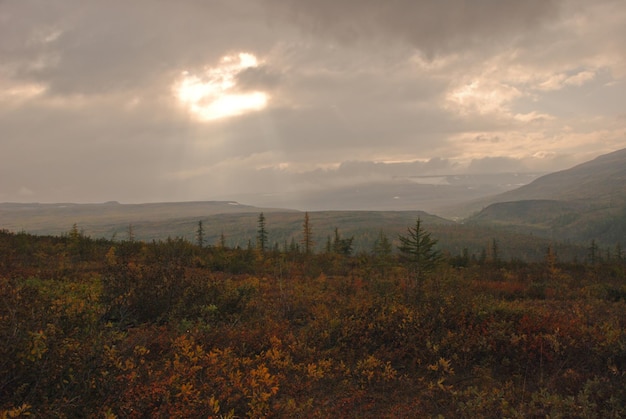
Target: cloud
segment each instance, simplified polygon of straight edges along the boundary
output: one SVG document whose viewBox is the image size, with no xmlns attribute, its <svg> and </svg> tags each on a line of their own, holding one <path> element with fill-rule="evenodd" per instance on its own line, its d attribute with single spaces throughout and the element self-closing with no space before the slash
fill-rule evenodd
<svg viewBox="0 0 626 419">
<path fill-rule="evenodd" d="M 518 163 L 529 170 L 550 170 L 625 146 L 623 112 L 626 93 L 626 11 L 621 0 L 564 0 L 496 1 L 322 0 L 315 2 L 288 0 L 218 0 L 169 2 L 149 0 L 96 2 L 32 0 L 5 0 L 0 8 L 0 114 L 2 133 L 0 158 L 2 199 L 19 200 L 22 185 L 33 191 L 32 200 L 100 201 L 113 200 L 133 202 L 181 199 L 209 199 L 219 193 L 286 188 L 301 190 L 400 176 L 464 170 L 474 161 L 473 170 L 493 170 Z"/>
<path fill-rule="evenodd" d="M 479 174 L 488 173 L 519 172 L 529 171 L 528 169 L 520 160 L 508 157 L 504 157 L 487 157 L 471 160 L 466 172 Z"/>
<path fill-rule="evenodd" d="M 450 91 L 446 98 L 450 105 L 463 115 L 478 113 L 479 114 L 489 114 L 502 112 L 508 110 L 508 105 L 515 99 L 523 95 L 519 89 L 511 85 L 489 80 L 483 78 L 480 80 L 475 80 L 469 83 L 465 83 Z"/>
<path fill-rule="evenodd" d="M 558 90 L 568 86 L 580 86 L 594 79 L 597 74 L 593 71 L 581 71 L 573 75 L 570 75 L 563 73 L 551 75 L 547 80 L 540 83 L 537 87 L 540 90 Z"/>
<path fill-rule="evenodd" d="M 202 72 L 195 75 L 185 70 L 173 88 L 175 94 L 181 104 L 187 107 L 189 111 L 201 121 L 207 121 L 241 115 L 253 111 L 259 111 L 266 107 L 269 99 L 268 94 L 262 91 L 241 91 L 241 87 L 238 83 L 239 75 L 243 72 L 258 67 L 258 60 L 253 54 L 241 52 L 237 54 L 223 56 L 217 66 L 204 68 Z"/>
<path fill-rule="evenodd" d="M 254 11 L 254 4 L 237 0 L 230 1 L 214 0 L 207 2 L 190 1 L 177 3 L 160 2 L 156 4 L 151 0 L 95 2 L 86 3 L 77 1 L 51 2 L 33 0 L 24 2 L 9 2 L 3 11 L 6 17 L 3 32 L 9 32 L 13 37 L 2 49 L 4 59 L 12 62 L 14 76 L 28 80 L 36 79 L 47 84 L 52 93 L 63 95 L 74 94 L 101 94 L 119 90 L 139 89 L 164 83 L 175 72 L 195 68 L 214 61 L 227 54 L 232 45 L 238 45 L 243 50 L 257 50 L 266 44 L 266 23 L 244 18 L 247 13 L 241 9 L 243 4 Z M 246 35 L 251 30 L 256 30 L 256 36 L 251 38 Z"/>
<path fill-rule="evenodd" d="M 558 16 L 561 0 L 533 0 L 521 2 L 492 0 L 480 0 L 469 2 L 462 0 L 450 0 L 435 2 L 420 0 L 394 0 L 382 2 L 375 0 L 322 0 L 314 2 L 304 2 L 297 0 L 266 0 L 273 15 L 289 20 L 315 36 L 329 37 L 342 43 L 353 44 L 362 42 L 397 40 L 406 42 L 430 56 L 461 50 L 479 44 L 495 44 L 507 39 L 512 39 L 521 31 L 526 31 Z"/>
<path fill-rule="evenodd" d="M 237 89 L 242 91 L 265 90 L 271 90 L 279 86 L 284 75 L 267 65 L 262 64 L 260 65 L 248 67 L 242 70 L 235 75 Z"/>
</svg>

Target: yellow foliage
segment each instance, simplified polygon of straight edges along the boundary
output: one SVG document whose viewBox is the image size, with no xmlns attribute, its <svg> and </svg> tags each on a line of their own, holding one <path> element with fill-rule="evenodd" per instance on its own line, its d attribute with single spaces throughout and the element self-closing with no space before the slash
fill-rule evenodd
<svg viewBox="0 0 626 419">
<path fill-rule="evenodd" d="M 28 410 L 32 407 L 25 403 L 20 406 L 7 410 L 0 410 L 0 419 L 16 418 L 20 417 L 29 416 L 32 414 Z"/>
<path fill-rule="evenodd" d="M 105 256 L 107 264 L 113 266 L 117 264 L 117 260 L 115 247 L 111 246 Z"/>
<path fill-rule="evenodd" d="M 438 362 L 434 364 L 428 365 L 428 369 L 432 371 L 440 371 L 446 374 L 450 375 L 454 375 L 454 370 L 451 366 L 451 361 L 444 358 L 439 358 Z"/>
</svg>

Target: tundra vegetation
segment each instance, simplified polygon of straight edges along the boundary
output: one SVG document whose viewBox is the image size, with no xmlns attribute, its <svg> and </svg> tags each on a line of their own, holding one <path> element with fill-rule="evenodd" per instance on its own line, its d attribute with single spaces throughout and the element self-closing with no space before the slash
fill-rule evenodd
<svg viewBox="0 0 626 419">
<path fill-rule="evenodd" d="M 352 239 L 337 232 L 325 251 L 313 251 L 313 227 L 306 216 L 301 240 L 283 248 L 267 246 L 265 218 L 258 217 L 258 245 L 231 249 L 222 235 L 216 244 L 206 243 L 200 223 L 196 243 L 181 239 L 147 242 L 132 239 L 117 241 L 88 238 L 75 227 L 63 236 L 38 236 L 0 231 L 0 418 L 25 416 L 117 418 L 166 417 L 208 418 L 313 417 L 558 417 L 613 418 L 626 417 L 626 264 L 621 249 L 610 258 L 594 253 L 594 259 L 562 262 L 552 248 L 546 248 L 544 261 L 526 262 L 495 257 L 471 258 L 466 252 L 453 256 L 436 250 L 436 240 L 418 222 L 402 236 L 400 250 L 381 230 L 370 252 L 352 253 Z"/>
</svg>

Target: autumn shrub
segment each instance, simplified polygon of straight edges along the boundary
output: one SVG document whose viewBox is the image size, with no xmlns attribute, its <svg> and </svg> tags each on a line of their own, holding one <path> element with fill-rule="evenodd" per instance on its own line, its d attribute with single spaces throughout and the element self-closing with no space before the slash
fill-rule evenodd
<svg viewBox="0 0 626 419">
<path fill-rule="evenodd" d="M 83 256 L 74 258 L 69 251 L 70 241 L 0 235 L 0 249 L 4 249 L 0 281 L 0 417 L 30 414 L 35 417 L 374 417 L 620 417 L 626 415 L 626 303 L 622 297 L 623 279 L 600 266 L 596 269 L 558 264 L 472 264 L 456 267 L 442 265 L 422 276 L 419 286 L 391 257 L 383 270 L 370 265 L 363 255 L 353 258 L 342 255 L 282 255 L 267 251 L 264 257 L 247 250 L 198 248 L 178 240 L 162 243 L 113 242 L 89 244 Z M 28 260 L 5 244 L 9 242 L 36 260 Z M 222 266 L 216 270 L 213 260 L 219 252 Z M 533 283 L 541 284 L 542 292 L 532 291 Z"/>
<path fill-rule="evenodd" d="M 93 377 L 97 374 L 100 336 L 98 321 L 102 311 L 98 303 L 99 288 L 97 281 L 86 281 L 79 283 L 57 280 L 22 279 L 2 280 L 0 286 L 1 314 L 2 320 L 0 330 L 3 342 L 1 356 L 0 408 L 20 406 L 24 404 L 35 407 L 39 415 L 51 417 L 69 416 L 83 416 L 93 408 Z"/>
</svg>

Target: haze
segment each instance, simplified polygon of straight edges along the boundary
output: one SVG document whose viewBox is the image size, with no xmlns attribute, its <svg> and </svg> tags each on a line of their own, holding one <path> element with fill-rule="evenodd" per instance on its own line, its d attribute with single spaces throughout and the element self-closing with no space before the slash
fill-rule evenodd
<svg viewBox="0 0 626 419">
<path fill-rule="evenodd" d="M 224 199 L 290 194 L 293 204 L 327 188 L 357 187 L 401 177 L 512 172 L 548 172 L 562 169 L 626 146 L 626 3 L 622 0 L 433 1 L 325 0 L 315 1 L 281 0 L 168 1 L 0 0 L 0 202 L 100 202 L 115 200 L 127 203 Z"/>
</svg>

